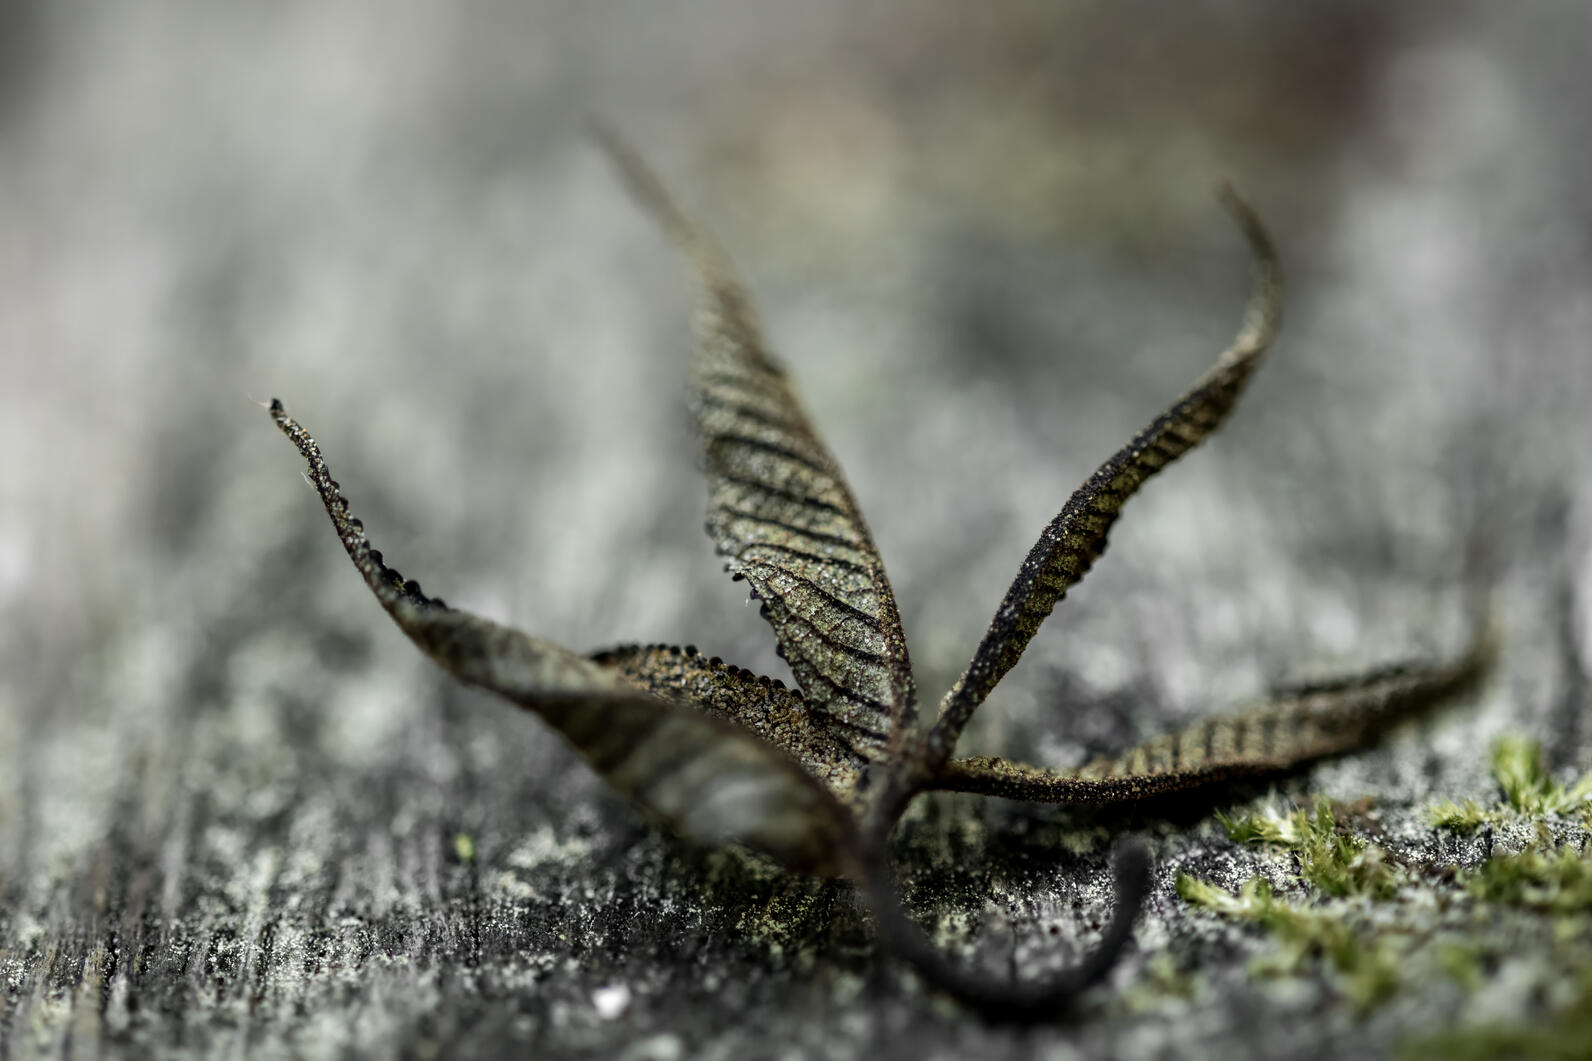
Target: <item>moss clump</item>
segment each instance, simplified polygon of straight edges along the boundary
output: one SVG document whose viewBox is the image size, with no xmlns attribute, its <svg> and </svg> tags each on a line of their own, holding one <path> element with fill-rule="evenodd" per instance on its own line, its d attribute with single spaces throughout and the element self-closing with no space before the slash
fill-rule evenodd
<svg viewBox="0 0 1592 1061">
<path fill-rule="evenodd" d="M 1510 1024 L 1484 1024 L 1412 1039 L 1402 1044 L 1401 1055 L 1412 1060 L 1439 1057 L 1456 1061 L 1490 1061 L 1497 1058 L 1529 1058 L 1547 1061 L 1584 1061 L 1592 1051 L 1592 974 L 1583 974 L 1578 984 L 1576 997 L 1549 1017 L 1528 1023 Z"/>
<path fill-rule="evenodd" d="M 1445 801 L 1428 807 L 1427 818 L 1437 826 L 1465 832 L 1514 815 L 1541 815 L 1592 812 L 1592 770 L 1568 787 L 1553 779 L 1543 767 L 1540 741 L 1516 736 L 1503 736 L 1494 743 L 1491 758 L 1491 773 L 1502 791 L 1504 801 L 1499 807 L 1484 809 L 1471 799 L 1459 804 Z"/>
<path fill-rule="evenodd" d="M 1495 856 L 1464 875 L 1468 894 L 1477 900 L 1564 914 L 1592 911 L 1592 860 L 1587 853 L 1566 845 L 1548 852 L 1529 850 L 1516 854 Z"/>
<path fill-rule="evenodd" d="M 1516 736 L 1500 738 L 1495 744 L 1493 754 L 1493 771 L 1511 807 L 1523 813 L 1533 814 L 1566 813 L 1585 808 L 1592 799 L 1592 771 L 1588 773 L 1567 789 L 1547 775 L 1542 765 L 1540 742 Z"/>
<path fill-rule="evenodd" d="M 1489 957 L 1486 947 L 1474 941 L 1453 941 L 1439 944 L 1435 950 L 1436 965 L 1448 979 L 1470 992 L 1481 987 L 1485 979 L 1485 967 Z"/>
<path fill-rule="evenodd" d="M 1391 996 L 1399 985 L 1399 956 L 1387 939 L 1368 938 L 1334 913 L 1295 905 L 1277 897 L 1268 882 L 1258 876 L 1246 881 L 1236 895 L 1223 889 L 1181 873 L 1177 879 L 1178 894 L 1188 902 L 1227 916 L 1252 921 L 1264 927 L 1281 945 L 1279 950 L 1251 962 L 1251 971 L 1258 975 L 1296 975 L 1313 959 L 1322 957 L 1336 974 L 1338 985 L 1357 1010 L 1368 1010 Z"/>
<path fill-rule="evenodd" d="M 1433 804 L 1427 811 L 1427 819 L 1434 826 L 1461 832 L 1470 832 L 1493 820 L 1494 812 L 1484 809 L 1472 799 L 1466 799 L 1463 803 L 1457 804 L 1450 801 Z"/>
<path fill-rule="evenodd" d="M 474 839 L 470 834 L 461 831 L 456 833 L 453 838 L 453 853 L 459 863 L 467 865 L 474 863 L 476 852 Z"/>
<path fill-rule="evenodd" d="M 1200 978 L 1165 950 L 1151 956 L 1146 963 L 1143 975 L 1124 993 L 1124 1001 L 1129 1012 L 1149 1012 L 1160 1010 L 1170 1001 L 1188 1003 L 1196 1000 L 1204 986 Z"/>
<path fill-rule="evenodd" d="M 1356 816 L 1322 799 L 1304 807 L 1218 816 L 1231 841 L 1261 846 L 1291 857 L 1295 880 L 1275 887 L 1259 876 L 1243 881 L 1234 892 L 1182 874 L 1176 885 L 1183 900 L 1221 915 L 1260 924 L 1275 945 L 1249 965 L 1253 975 L 1303 974 L 1318 960 L 1331 981 L 1362 1012 L 1397 994 L 1401 987 L 1443 978 L 1468 994 L 1486 991 L 1489 978 L 1507 965 L 1535 977 L 1540 1012 L 1515 1024 L 1484 1024 L 1463 1032 L 1412 1040 L 1411 1056 L 1592 1056 L 1592 848 L 1592 772 L 1567 785 L 1545 771 L 1538 742 L 1507 736 L 1492 747 L 1491 769 L 1501 795 L 1496 805 L 1445 803 L 1428 808 L 1428 819 L 1438 826 L 1462 831 L 1497 822 L 1516 851 L 1500 851 L 1475 864 L 1403 862 L 1345 824 Z M 1522 953 L 1537 956 L 1529 970 L 1518 961 Z"/>
<path fill-rule="evenodd" d="M 1282 816 L 1270 811 L 1252 815 L 1218 816 L 1232 841 L 1248 844 L 1263 843 L 1284 848 L 1294 853 L 1300 879 L 1327 895 L 1340 898 L 1353 896 L 1390 897 L 1399 885 L 1384 850 L 1339 826 L 1329 800 L 1319 799 L 1312 810 L 1296 809 Z"/>
</svg>

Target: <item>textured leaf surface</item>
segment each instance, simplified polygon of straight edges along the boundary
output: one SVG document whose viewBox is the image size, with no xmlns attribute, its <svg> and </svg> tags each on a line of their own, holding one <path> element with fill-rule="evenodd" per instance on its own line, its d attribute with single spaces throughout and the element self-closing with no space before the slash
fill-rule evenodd
<svg viewBox="0 0 1592 1061">
<path fill-rule="evenodd" d="M 1019 658 L 1067 590 L 1080 581 L 1106 548 L 1108 535 L 1126 501 L 1153 475 L 1207 438 L 1226 418 L 1279 327 L 1281 307 L 1281 274 L 1273 246 L 1257 215 L 1230 189 L 1223 188 L 1222 199 L 1240 225 L 1255 257 L 1255 284 L 1239 335 L 1201 380 L 1099 468 L 1069 500 L 1025 558 L 966 671 L 945 696 L 931 739 L 931 766 L 949 757 L 967 720 Z"/>
<path fill-rule="evenodd" d="M 707 530 L 733 576 L 748 581 L 802 690 L 850 748 L 870 759 L 883 758 L 893 734 L 911 725 L 914 694 L 908 652 L 885 569 L 840 468 L 811 425 L 783 369 L 767 354 L 755 314 L 723 255 L 683 213 L 637 155 L 609 132 L 602 138 L 632 190 L 694 261 L 704 295 L 696 323 L 699 339 L 692 372 L 709 489 Z"/>
<path fill-rule="evenodd" d="M 848 812 L 786 754 L 723 719 L 649 695 L 626 678 L 624 672 L 484 618 L 448 606 L 390 567 L 370 544 L 309 434 L 274 401 L 271 416 L 308 461 L 310 476 L 353 563 L 394 621 L 428 656 L 460 680 L 494 692 L 531 711 L 557 730 L 608 783 L 690 839 L 705 843 L 740 842 L 773 855 L 795 869 L 824 874 L 844 872 L 851 847 Z"/>
<path fill-rule="evenodd" d="M 783 750 L 842 800 L 854 799 L 866 760 L 824 726 L 801 691 L 787 688 L 781 682 L 703 655 L 690 646 L 651 645 L 618 647 L 595 654 L 592 658 L 623 675 L 630 682 L 660 697 L 688 705 L 742 727 Z"/>
<path fill-rule="evenodd" d="M 1345 680 L 1314 684 L 1287 691 L 1263 705 L 1242 713 L 1205 720 L 1185 730 L 1165 735 L 1115 757 L 1099 759 L 1073 770 L 1057 771 L 991 757 L 976 757 L 951 761 L 935 787 L 1038 802 L 1121 803 L 1214 784 L 1278 773 L 1365 744 L 1394 723 L 1464 688 L 1479 677 L 1490 659 L 1492 643 L 1484 636 L 1463 658 L 1446 666 L 1402 665 Z"/>
</svg>

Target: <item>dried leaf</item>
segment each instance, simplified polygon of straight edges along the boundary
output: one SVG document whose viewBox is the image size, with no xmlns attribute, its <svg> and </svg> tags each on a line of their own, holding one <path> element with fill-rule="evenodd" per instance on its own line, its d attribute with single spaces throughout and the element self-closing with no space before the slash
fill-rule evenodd
<svg viewBox="0 0 1592 1061">
<path fill-rule="evenodd" d="M 1072 770 L 1056 771 L 995 758 L 976 757 L 949 761 L 934 787 L 1031 801 L 1090 804 L 1119 804 L 1207 786 L 1279 773 L 1365 744 L 1389 726 L 1474 682 L 1484 670 L 1492 653 L 1492 636 L 1484 632 L 1461 659 L 1447 665 L 1405 664 L 1364 675 L 1292 689 L 1256 709 L 1233 715 L 1210 719 L 1109 758 L 1100 759 Z"/>
<path fill-rule="evenodd" d="M 737 725 L 784 751 L 844 802 L 858 799 L 858 783 L 868 762 L 828 729 L 825 717 L 811 710 L 810 704 L 800 691 L 786 688 L 783 683 L 700 654 L 692 646 L 622 646 L 595 654 L 593 658 L 654 695 L 693 707 Z"/>
<path fill-rule="evenodd" d="M 852 871 L 851 815 L 789 756 L 728 721 L 657 698 L 631 683 L 622 671 L 426 596 L 417 582 L 403 579 L 370 544 L 310 435 L 273 400 L 270 414 L 308 461 L 310 476 L 349 556 L 374 594 L 405 634 L 433 660 L 464 683 L 487 689 L 533 712 L 561 734 L 609 784 L 686 837 L 709 845 L 736 841 L 770 854 L 792 867 L 823 875 Z"/>
<path fill-rule="evenodd" d="M 1150 856 L 1141 844 L 1121 843 L 1116 861 L 1116 911 L 1095 951 L 1047 983 L 1009 984 L 951 966 L 899 907 L 885 855 L 890 830 L 912 796 L 932 787 L 1052 802 L 1115 803 L 1272 771 L 1354 747 L 1402 715 L 1464 685 L 1482 670 L 1490 643 L 1485 636 L 1465 660 L 1448 667 L 1409 667 L 1293 691 L 1261 709 L 1205 723 L 1075 771 L 1059 772 L 992 759 L 948 759 L 965 722 L 1021 654 L 1053 607 L 1102 552 L 1122 505 L 1149 477 L 1214 431 L 1232 407 L 1278 326 L 1281 278 L 1269 240 L 1253 212 L 1230 190 L 1223 192 L 1256 256 L 1256 285 L 1240 336 L 1198 384 L 1096 472 L 1071 498 L 1027 557 L 967 670 L 948 694 L 930 734 L 915 734 L 915 694 L 907 648 L 882 562 L 837 463 L 811 425 L 784 372 L 765 350 L 752 309 L 722 255 L 684 215 L 637 155 L 612 133 L 599 132 L 624 177 L 697 267 L 704 293 L 693 376 L 710 494 L 707 527 L 730 573 L 749 582 L 803 691 L 681 647 L 620 646 L 587 657 L 446 605 L 384 564 L 352 517 L 312 438 L 273 401 L 272 418 L 298 446 L 346 551 L 381 603 L 416 645 L 452 674 L 531 710 L 563 735 L 609 783 L 689 838 L 709 843 L 740 842 L 766 851 L 795 869 L 854 876 L 867 892 L 884 939 L 931 983 L 996 1018 L 1042 1019 L 1108 971 L 1119 956 L 1150 885 Z M 884 764 L 884 784 L 869 785 L 874 764 Z"/>
<path fill-rule="evenodd" d="M 813 429 L 783 369 L 767 353 L 753 309 L 724 256 L 684 214 L 635 152 L 610 132 L 601 138 L 629 186 L 695 263 L 704 297 L 696 322 L 699 340 L 692 371 L 709 488 L 707 530 L 733 577 L 746 579 L 811 707 L 827 716 L 834 734 L 864 758 L 883 759 L 894 737 L 915 723 L 915 694 L 906 643 L 884 566 L 838 464 Z"/>
<path fill-rule="evenodd" d="M 1241 227 L 1255 258 L 1255 282 L 1243 324 L 1234 342 L 1199 382 L 1106 462 L 1072 496 L 1027 555 L 966 670 L 945 696 L 929 742 L 928 763 L 935 768 L 950 756 L 965 724 L 1002 677 L 1015 665 L 1037 631 L 1069 589 L 1081 580 L 1106 547 L 1108 534 L 1126 501 L 1154 474 L 1198 444 L 1219 427 L 1236 402 L 1281 322 L 1282 273 L 1271 240 L 1254 211 L 1229 187 L 1222 188 L 1222 200 Z"/>
</svg>

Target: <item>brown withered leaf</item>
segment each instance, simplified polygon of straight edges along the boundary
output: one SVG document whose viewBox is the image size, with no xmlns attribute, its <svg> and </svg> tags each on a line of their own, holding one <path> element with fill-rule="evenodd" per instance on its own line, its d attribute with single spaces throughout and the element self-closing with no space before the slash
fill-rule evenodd
<svg viewBox="0 0 1592 1061">
<path fill-rule="evenodd" d="M 425 596 L 418 582 L 405 579 L 373 548 L 308 432 L 273 400 L 270 414 L 308 461 L 309 474 L 351 560 L 388 614 L 425 654 L 464 683 L 487 689 L 537 714 L 564 737 L 617 790 L 654 813 L 685 836 L 705 843 L 741 842 L 808 872 L 833 874 L 851 871 L 851 817 L 831 794 L 775 745 L 715 714 L 688 708 L 641 691 L 618 669 Z"/>
<path fill-rule="evenodd" d="M 732 576 L 747 580 L 801 689 L 674 645 L 622 646 L 585 656 L 451 607 L 402 578 L 373 550 L 309 434 L 273 400 L 270 415 L 299 448 L 344 547 L 383 607 L 421 650 L 460 680 L 495 692 L 538 715 L 565 738 L 608 783 L 688 840 L 753 846 L 798 871 L 852 877 L 870 900 L 883 941 L 932 984 L 994 1019 L 1048 1018 L 1110 969 L 1128 940 L 1151 879 L 1149 855 L 1137 841 L 1118 845 L 1114 913 L 1093 953 L 1044 983 L 1009 984 L 949 964 L 899 906 L 885 852 L 891 829 L 915 794 L 940 789 L 1063 804 L 1120 804 L 1282 771 L 1359 746 L 1400 718 L 1459 690 L 1483 673 L 1492 641 L 1485 633 L 1455 662 L 1410 665 L 1286 692 L 1258 709 L 1203 722 L 1107 760 L 1064 772 L 988 758 L 952 758 L 963 726 L 1022 653 L 1055 606 L 1100 556 L 1123 505 L 1151 476 L 1209 436 L 1228 415 L 1277 330 L 1282 280 L 1272 243 L 1254 212 L 1229 188 L 1221 196 L 1247 239 L 1256 264 L 1254 289 L 1238 337 L 1199 381 L 1080 486 L 1027 555 L 966 671 L 945 696 L 934 726 L 920 733 L 909 654 L 883 563 L 841 470 L 803 411 L 785 371 L 766 350 L 753 312 L 725 257 L 684 214 L 633 150 L 610 131 L 597 132 L 628 186 L 692 260 L 703 292 L 692 375 L 709 492 L 707 529 Z"/>
<path fill-rule="evenodd" d="M 996 758 L 978 757 L 949 761 L 936 777 L 935 788 L 1049 803 L 1119 803 L 1147 799 L 1218 783 L 1243 781 L 1283 772 L 1304 763 L 1356 748 L 1413 711 L 1476 680 L 1490 661 L 1493 649 L 1492 638 L 1483 636 L 1459 659 L 1445 663 L 1405 663 L 1360 676 L 1283 691 L 1249 711 L 1205 720 L 1112 757 L 1101 758 L 1071 770 L 1057 771 Z"/>
<path fill-rule="evenodd" d="M 781 681 L 758 675 L 718 659 L 703 656 L 691 646 L 651 645 L 618 647 L 595 654 L 593 658 L 654 695 L 685 704 L 745 728 L 786 753 L 829 790 L 844 799 L 854 798 L 868 761 L 822 723 L 801 692 L 786 688 Z"/>
<path fill-rule="evenodd" d="M 709 488 L 707 530 L 733 577 L 748 581 L 775 633 L 779 650 L 814 709 L 826 717 L 829 730 L 867 760 L 883 759 L 894 737 L 914 725 L 916 704 L 908 650 L 884 565 L 839 466 L 808 421 L 783 368 L 766 351 L 755 313 L 723 254 L 678 207 L 636 153 L 620 138 L 601 128 L 597 132 L 637 199 L 647 206 L 695 264 L 703 295 L 696 322 L 699 340 L 691 371 Z"/>
<path fill-rule="evenodd" d="M 1230 186 L 1222 186 L 1220 199 L 1237 221 L 1255 257 L 1255 283 L 1242 326 L 1234 342 L 1196 385 L 1109 459 L 1072 496 L 1027 555 L 967 669 L 946 694 L 929 742 L 930 767 L 936 769 L 951 753 L 964 726 L 995 685 L 1015 665 L 1037 631 L 1070 587 L 1081 580 L 1106 548 L 1108 534 L 1126 501 L 1151 477 L 1198 444 L 1222 424 L 1278 331 L 1281 313 L 1281 271 L 1269 236 L 1256 214 Z"/>
</svg>

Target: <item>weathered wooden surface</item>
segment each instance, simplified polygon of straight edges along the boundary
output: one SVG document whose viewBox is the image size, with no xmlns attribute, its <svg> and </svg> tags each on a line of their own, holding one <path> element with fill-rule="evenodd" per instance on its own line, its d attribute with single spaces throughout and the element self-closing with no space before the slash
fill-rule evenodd
<svg viewBox="0 0 1592 1061">
<path fill-rule="evenodd" d="M 490 14 L 359 2 L 253 9 L 196 2 L 92 14 L 38 2 L 0 12 L 0 1056 L 413 1053 L 626 1056 L 1266 1056 L 1381 1051 L 1466 1020 L 1550 1020 L 1564 993 L 1530 923 L 1475 928 L 1520 934 L 1520 959 L 1486 966 L 1482 987 L 1418 981 L 1366 1015 L 1319 969 L 1275 980 L 1250 974 L 1266 934 L 1192 909 L 1173 891 L 1179 870 L 1224 884 L 1279 871 L 1277 855 L 1233 844 L 1207 816 L 1085 823 L 1050 810 L 956 798 L 927 801 L 901 831 L 897 861 L 912 910 L 946 944 L 1003 977 L 1061 965 L 1105 923 L 1109 832 L 1136 829 L 1157 855 L 1157 889 L 1130 956 L 1069 1022 L 1029 1031 L 984 1027 L 875 953 L 868 920 L 847 888 L 774 875 L 736 853 L 692 854 L 648 829 L 530 717 L 449 684 L 392 629 L 349 568 L 292 453 L 254 402 L 280 395 L 312 427 L 379 545 L 433 593 L 582 650 L 626 640 L 687 642 L 764 673 L 787 673 L 699 531 L 704 500 L 685 412 L 687 280 L 583 135 L 585 113 L 604 112 L 635 136 L 745 272 L 806 403 L 842 461 L 891 571 L 926 704 L 958 674 L 1031 538 L 1094 465 L 1191 380 L 1230 336 L 1244 294 L 1243 248 L 1207 192 L 1219 176 L 1238 178 L 1270 218 L 1292 279 L 1284 337 L 1227 429 L 1132 502 L 1101 565 L 1057 612 L 979 719 L 964 749 L 1067 764 L 1257 695 L 1268 683 L 1457 647 L 1468 556 L 1491 543 L 1504 653 L 1484 690 L 1360 753 L 1280 785 L 1277 798 L 1367 799 L 1389 847 L 1426 865 L 1475 861 L 1484 842 L 1432 829 L 1422 811 L 1434 799 L 1496 800 L 1485 749 L 1502 732 L 1539 737 L 1561 778 L 1592 765 L 1591 199 L 1585 126 L 1587 13 L 1575 5 L 1401 16 L 1379 5 L 1239 5 L 1147 23 L 1103 9 L 1040 15 L 1016 5 L 671 5 L 504 5 Z"/>
</svg>

